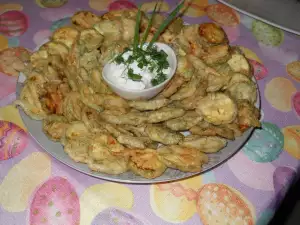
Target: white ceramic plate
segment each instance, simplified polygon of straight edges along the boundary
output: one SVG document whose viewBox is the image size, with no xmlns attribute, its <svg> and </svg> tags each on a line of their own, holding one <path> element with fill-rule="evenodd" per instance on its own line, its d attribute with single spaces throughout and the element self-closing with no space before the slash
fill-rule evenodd
<svg viewBox="0 0 300 225">
<path fill-rule="evenodd" d="M 235 9 L 240 12 L 256 19 L 261 20 L 266 23 L 284 30 L 295 34 L 300 35 L 300 1 L 296 0 L 217 0 L 226 5 Z"/>
</svg>

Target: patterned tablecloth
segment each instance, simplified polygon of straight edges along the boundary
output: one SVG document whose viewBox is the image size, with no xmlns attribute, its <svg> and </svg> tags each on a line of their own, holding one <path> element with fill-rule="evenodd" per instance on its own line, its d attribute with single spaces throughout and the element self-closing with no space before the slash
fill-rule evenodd
<svg viewBox="0 0 300 225">
<path fill-rule="evenodd" d="M 4 71 L 2 65 L 9 54 L 18 54 L 20 49 L 6 50 L 4 48 L 23 46 L 29 49 L 33 49 L 47 38 L 53 30 L 69 22 L 70 17 L 74 12 L 82 9 L 91 10 L 99 14 L 122 7 L 134 7 L 141 3 L 144 11 L 151 11 L 154 3 L 149 1 L 101 0 L 70 0 L 63 6 L 64 0 L 20 0 L 10 1 L 0 0 L 0 50 L 4 50 L 0 55 L 0 104 L 0 225 L 43 225 L 69 225 L 156 224 L 217 224 L 224 225 L 243 224 L 267 224 L 299 168 L 300 150 L 300 127 L 299 123 L 300 109 L 300 61 L 297 61 L 300 53 L 300 38 L 284 32 L 278 29 L 239 14 L 232 10 L 211 0 L 196 0 L 183 17 L 187 23 L 198 23 L 211 20 L 222 25 L 227 33 L 232 45 L 239 45 L 252 63 L 259 86 L 262 101 L 262 130 L 256 130 L 246 145 L 231 159 L 215 169 L 200 176 L 172 183 L 156 185 L 130 185 L 109 182 L 91 177 L 71 169 L 47 155 L 29 135 L 20 117 L 17 109 L 10 105 L 15 98 L 15 88 L 17 77 L 13 75 L 14 71 Z M 169 0 L 164 2 L 162 10 L 167 11 L 173 8 L 178 1 Z"/>
</svg>

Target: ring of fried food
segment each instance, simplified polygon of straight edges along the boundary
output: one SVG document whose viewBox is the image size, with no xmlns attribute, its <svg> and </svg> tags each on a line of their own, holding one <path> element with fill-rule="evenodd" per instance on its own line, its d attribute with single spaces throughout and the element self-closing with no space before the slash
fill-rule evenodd
<svg viewBox="0 0 300 225">
<path fill-rule="evenodd" d="M 0 65 L 0 69 L 15 74 L 22 70 L 26 77 L 19 99 L 14 103 L 20 106 L 32 119 L 43 120 L 43 130 L 51 140 L 60 142 L 71 159 L 75 161 L 87 164 L 90 169 L 97 172 L 115 175 L 130 171 L 149 180 L 162 175 L 168 167 L 185 172 L 200 172 L 204 164 L 208 163 L 210 155 L 205 153 L 215 153 L 226 147 L 227 139 L 233 140 L 251 127 L 260 127 L 259 111 L 254 104 L 257 97 L 255 84 L 251 81 L 253 70 L 247 59 L 238 48 L 229 46 L 227 35 L 221 27 L 213 23 L 196 24 L 183 26 L 182 18 L 175 18 L 158 38 L 158 42 L 162 42 L 171 46 L 177 55 L 177 66 L 175 74 L 165 88 L 154 99 L 129 101 L 115 95 L 102 78 L 102 71 L 105 64 L 130 45 L 134 37 L 137 9 L 111 11 L 100 16 L 88 11 L 80 11 L 74 14 L 71 20 L 72 24 L 60 28 L 54 31 L 49 41 L 40 47 L 36 52 L 19 56 L 14 53 L 16 49 L 1 51 L 0 56 L 4 62 Z M 146 42 L 150 41 L 166 17 L 156 13 Z M 142 38 L 150 21 L 142 11 L 139 37 Z M 187 131 L 192 134 L 185 137 L 182 133 Z M 11 71 L 6 67 L 11 63 Z"/>
</svg>

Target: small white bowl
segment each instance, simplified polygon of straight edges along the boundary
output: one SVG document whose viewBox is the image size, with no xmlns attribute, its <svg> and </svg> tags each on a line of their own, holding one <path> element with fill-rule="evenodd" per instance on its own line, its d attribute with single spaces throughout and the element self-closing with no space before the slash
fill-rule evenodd
<svg viewBox="0 0 300 225">
<path fill-rule="evenodd" d="M 149 88 L 148 88 L 141 90 L 132 90 L 120 87 L 112 82 L 110 80 L 107 76 L 109 75 L 109 71 L 108 68 L 109 64 L 106 64 L 103 69 L 102 74 L 103 78 L 105 81 L 114 92 L 123 98 L 129 100 L 146 100 L 151 98 L 155 96 L 164 89 L 164 88 L 170 80 L 171 80 L 175 73 L 177 65 L 177 60 L 176 55 L 172 48 L 165 44 L 161 43 L 155 43 L 155 46 L 157 46 L 158 50 L 162 50 L 167 53 L 168 56 L 167 59 L 169 63 L 171 69 L 169 74 L 167 74 L 167 79 L 162 83 L 156 86 Z"/>
</svg>

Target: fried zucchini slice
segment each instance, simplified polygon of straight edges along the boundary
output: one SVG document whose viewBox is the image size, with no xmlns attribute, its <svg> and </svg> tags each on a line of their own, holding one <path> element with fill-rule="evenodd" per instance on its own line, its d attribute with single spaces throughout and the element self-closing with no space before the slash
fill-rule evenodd
<svg viewBox="0 0 300 225">
<path fill-rule="evenodd" d="M 84 51 L 84 50 L 91 51 L 100 47 L 103 41 L 104 37 L 98 32 L 94 29 L 90 28 L 92 29 L 86 29 L 81 32 L 79 38 L 79 45 L 81 46 L 81 50 Z"/>
<path fill-rule="evenodd" d="M 218 45 L 209 47 L 206 53 L 201 57 L 205 63 L 209 65 L 222 64 L 226 62 L 230 59 L 229 46 L 230 45 L 224 44 L 222 45 Z"/>
<path fill-rule="evenodd" d="M 245 56 L 236 48 L 234 48 L 232 52 L 231 59 L 229 59 L 227 63 L 228 63 L 232 70 L 235 72 L 244 74 L 250 77 L 252 77 L 253 73 L 252 68 Z"/>
<path fill-rule="evenodd" d="M 79 34 L 79 32 L 77 29 L 70 27 L 63 27 L 58 29 L 57 29 L 53 34 L 51 38 L 52 40 L 63 44 L 69 48 L 70 49 L 76 41 Z"/>
<path fill-rule="evenodd" d="M 204 24 L 200 24 L 198 30 L 198 34 L 205 39 L 208 43 L 213 44 L 217 44 L 228 43 L 228 39 L 226 34 L 222 28 L 214 23 L 202 23 Z"/>
<path fill-rule="evenodd" d="M 101 19 L 95 14 L 91 12 L 87 11 L 78 11 L 72 16 L 71 20 L 73 25 L 74 25 L 77 27 L 84 28 L 82 29 L 92 28 L 94 24 L 100 21 Z"/>
<path fill-rule="evenodd" d="M 112 20 L 114 21 L 106 20 L 104 20 L 94 25 L 94 29 L 106 38 L 109 39 L 110 43 L 114 40 L 118 40 L 121 38 L 122 34 L 122 23 L 119 21 Z"/>
<path fill-rule="evenodd" d="M 210 94 L 199 100 L 198 105 L 196 109 L 196 112 L 203 116 L 204 119 L 208 122 L 213 124 L 214 125 L 226 124 L 230 123 L 236 118 L 237 112 L 237 107 L 235 102 L 227 95 L 223 93 L 219 92 L 208 93 Z"/>
<path fill-rule="evenodd" d="M 59 55 L 64 59 L 67 55 L 69 52 L 68 48 L 63 44 L 58 42 L 52 41 L 50 41 L 41 46 L 40 50 L 45 50 L 47 51 L 49 55 Z"/>
</svg>

